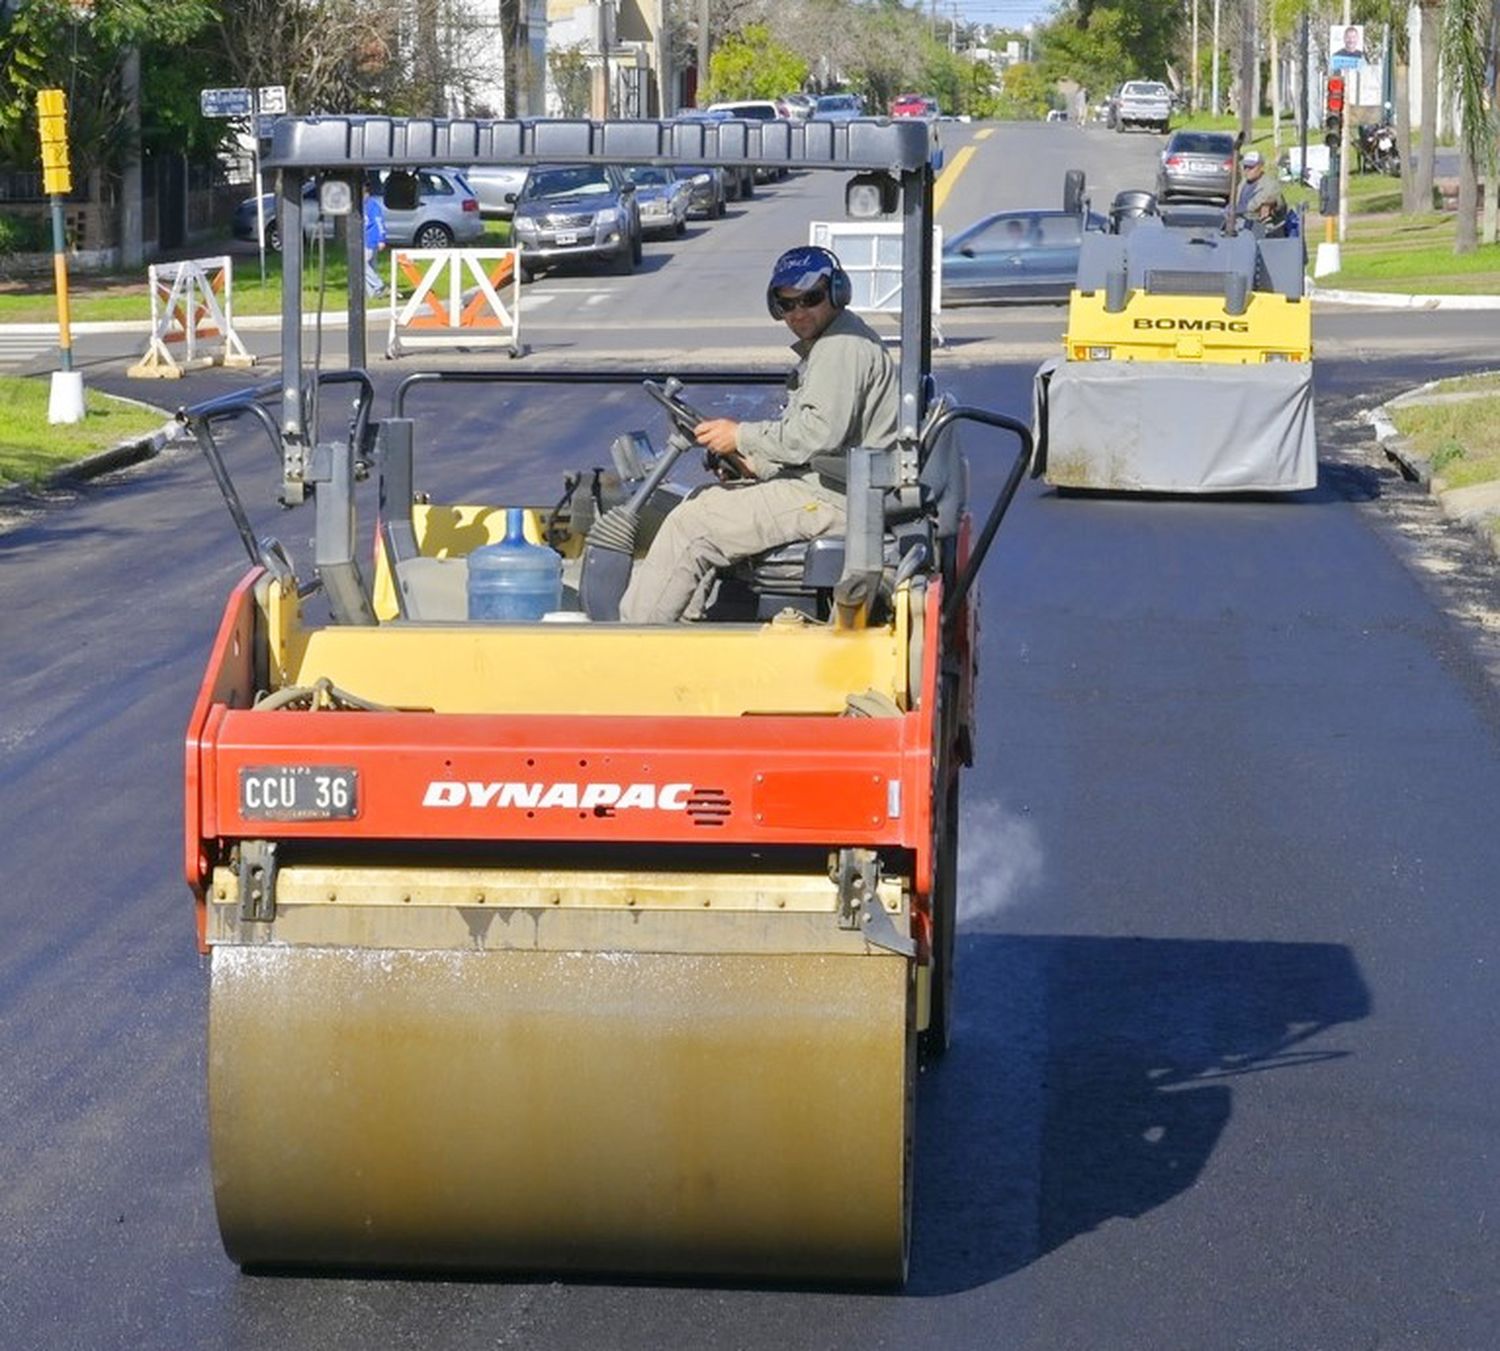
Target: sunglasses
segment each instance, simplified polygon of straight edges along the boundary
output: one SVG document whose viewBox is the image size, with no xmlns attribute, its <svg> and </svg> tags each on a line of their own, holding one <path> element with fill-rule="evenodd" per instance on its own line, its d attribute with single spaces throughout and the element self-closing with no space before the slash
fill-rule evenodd
<svg viewBox="0 0 1500 1351">
<path fill-rule="evenodd" d="M 816 290 L 794 297 L 789 298 L 777 295 L 775 301 L 779 314 L 784 315 L 798 309 L 813 309 L 823 304 L 827 298 L 827 289 L 821 287 Z"/>
</svg>

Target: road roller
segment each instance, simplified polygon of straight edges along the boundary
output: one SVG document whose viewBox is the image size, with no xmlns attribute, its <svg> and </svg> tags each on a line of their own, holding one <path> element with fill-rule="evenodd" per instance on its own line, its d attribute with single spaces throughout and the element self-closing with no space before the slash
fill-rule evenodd
<svg viewBox="0 0 1500 1351">
<path fill-rule="evenodd" d="M 1305 292 L 1306 253 L 1301 235 L 1271 237 L 1255 222 L 1239 221 L 1223 207 L 1204 205 L 1165 206 L 1144 189 L 1117 193 L 1109 213 L 1109 230 L 1085 232 L 1075 286 L 1070 294 L 1062 357 L 1045 363 L 1036 377 L 1036 474 L 1059 488 L 1184 493 L 1244 491 L 1289 492 L 1313 488 L 1317 477 L 1310 301 Z M 1067 194 L 1082 195 L 1082 173 L 1068 175 Z"/>
<path fill-rule="evenodd" d="M 670 1275 L 780 1282 L 901 1283 L 908 1267 L 918 1055 L 939 1055 L 952 1032 L 960 772 L 973 758 L 977 575 L 1031 455 L 1027 424 L 941 396 L 931 380 L 932 164 L 927 125 L 455 121 L 327 116 L 279 121 L 266 166 L 277 173 L 285 272 L 280 378 L 183 410 L 250 561 L 226 604 L 187 732 L 185 866 L 208 970 L 208 1124 L 215 1206 L 227 1255 L 245 1268 Z M 779 384 L 784 371 L 553 369 L 523 361 L 382 373 L 382 401 L 365 366 L 359 230 L 350 230 L 349 365 L 323 370 L 301 308 L 305 271 L 302 183 L 315 180 L 322 211 L 358 220 L 368 171 L 425 163 L 707 163 L 843 173 L 851 212 L 902 219 L 899 443 L 848 452 L 848 530 L 735 565 L 701 621 L 634 627 L 617 618 L 623 581 L 676 501 L 704 386 Z M 608 479 L 571 474 L 557 504 L 434 502 L 421 469 L 452 446 L 440 412 L 456 386 L 532 382 L 574 399 L 596 386 L 633 385 L 667 439 L 619 438 Z M 473 613 L 477 551 L 508 542 L 556 561 L 558 608 L 526 619 Z M 227 436 L 269 437 L 280 466 L 279 502 L 310 517 L 310 560 L 256 530 L 224 451 Z M 986 515 L 970 513 L 962 431 L 1002 456 Z"/>
</svg>

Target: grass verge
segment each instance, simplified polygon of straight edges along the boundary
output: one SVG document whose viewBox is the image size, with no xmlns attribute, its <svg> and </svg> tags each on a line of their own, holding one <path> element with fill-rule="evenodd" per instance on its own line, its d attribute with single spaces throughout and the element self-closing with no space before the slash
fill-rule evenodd
<svg viewBox="0 0 1500 1351">
<path fill-rule="evenodd" d="M 52 425 L 47 422 L 50 380 L 0 376 L 0 482 L 34 486 L 58 469 L 132 438 L 147 436 L 161 427 L 166 416 L 93 390 L 85 389 L 85 418 L 81 423 Z"/>
<path fill-rule="evenodd" d="M 149 321 L 151 316 L 149 291 L 143 271 L 126 274 L 80 274 L 69 279 L 70 317 L 74 322 Z M 236 316 L 279 314 L 281 307 L 281 254 L 268 251 L 264 281 L 261 276 L 258 254 L 233 254 L 232 305 Z M 58 317 L 51 273 L 41 276 L 0 282 L 0 323 L 54 323 Z M 326 310 L 343 311 L 347 280 L 347 265 L 341 241 L 328 241 L 325 247 L 324 290 Z M 510 246 L 509 222 L 491 221 L 473 248 L 502 248 Z M 315 276 L 316 250 L 310 248 L 306 261 L 306 275 L 315 278 L 303 288 L 303 308 L 309 312 L 316 305 L 320 287 Z M 197 251 L 200 257 L 215 257 L 226 248 L 226 240 L 204 242 Z"/>
<path fill-rule="evenodd" d="M 1416 452 L 1431 464 L 1434 477 L 1440 477 L 1448 488 L 1462 487 L 1500 479 L 1500 392 L 1456 403 L 1416 404 L 1392 410 L 1392 419 L 1399 432 L 1411 441 Z M 1439 384 L 1429 393 L 1438 394 L 1453 392 L 1478 382 L 1455 381 Z M 1500 377 L 1483 377 L 1499 392 Z"/>
</svg>

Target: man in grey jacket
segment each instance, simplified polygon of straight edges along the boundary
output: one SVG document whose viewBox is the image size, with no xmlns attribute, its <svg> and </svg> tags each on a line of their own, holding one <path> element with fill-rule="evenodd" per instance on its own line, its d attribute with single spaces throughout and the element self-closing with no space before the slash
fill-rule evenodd
<svg viewBox="0 0 1500 1351">
<path fill-rule="evenodd" d="M 636 571 L 620 605 L 621 620 L 630 623 L 662 623 L 702 617 L 716 572 L 738 560 L 793 542 L 844 530 L 846 453 L 852 447 L 888 448 L 895 443 L 898 425 L 898 375 L 877 333 L 847 309 L 851 284 L 835 255 L 825 249 L 802 246 L 779 257 L 766 292 L 770 314 L 788 324 L 800 362 L 789 381 L 789 399 L 779 420 L 738 422 L 727 418 L 706 419 L 695 430 L 695 437 L 711 456 L 728 461 L 747 476 L 743 481 L 702 489 L 670 513 Z"/>
</svg>

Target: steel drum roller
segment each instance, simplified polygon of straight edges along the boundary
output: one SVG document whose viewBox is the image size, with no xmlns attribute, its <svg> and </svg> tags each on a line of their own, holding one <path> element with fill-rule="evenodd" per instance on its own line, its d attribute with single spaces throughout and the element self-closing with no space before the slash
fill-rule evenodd
<svg viewBox="0 0 1500 1351">
<path fill-rule="evenodd" d="M 912 1067 L 910 963 L 890 953 L 461 951 L 245 944 L 216 946 L 212 960 L 209 1075 L 213 1168 L 219 1221 L 228 1254 L 243 1264 L 491 1270 L 578 1270 L 899 1282 L 906 1262 Z"/>
</svg>

